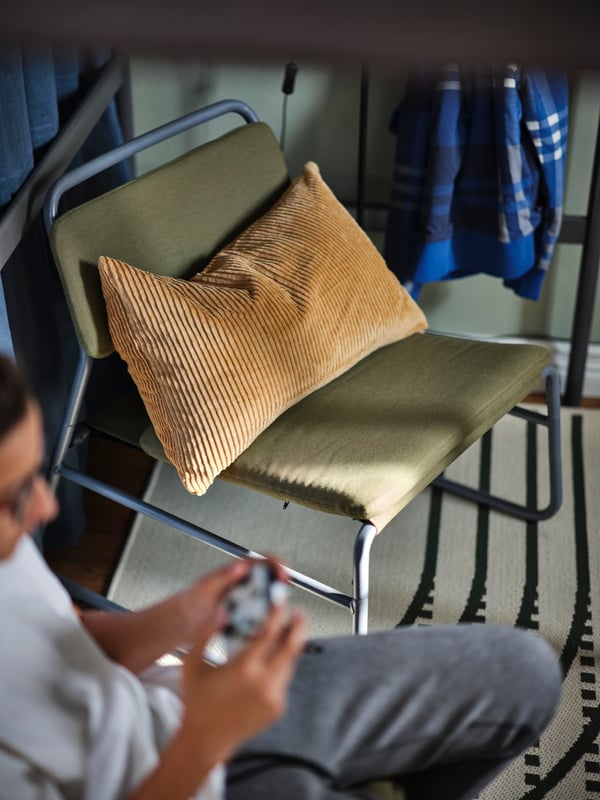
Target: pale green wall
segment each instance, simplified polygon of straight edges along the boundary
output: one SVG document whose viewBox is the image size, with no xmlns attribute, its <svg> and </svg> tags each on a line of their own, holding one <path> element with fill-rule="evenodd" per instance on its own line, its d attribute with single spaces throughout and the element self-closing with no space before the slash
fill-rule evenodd
<svg viewBox="0 0 600 800">
<path fill-rule="evenodd" d="M 580 246 L 559 246 L 539 302 L 525 301 L 503 288 L 499 280 L 483 276 L 427 286 L 420 299 L 432 329 L 481 335 L 521 335 L 565 339 L 570 337 L 580 253 Z M 293 176 L 307 159 L 316 161 L 330 186 L 340 199 L 352 201 L 356 196 L 360 66 L 337 71 L 300 64 L 294 93 L 288 99 L 285 154 Z M 187 111 L 230 96 L 245 101 L 280 135 L 283 97 L 281 90 L 283 66 L 224 65 L 201 61 L 172 63 L 168 62 L 134 61 L 132 67 L 135 131 L 141 132 Z M 585 214 L 600 101 L 600 77 L 596 74 L 584 74 L 576 81 L 571 99 L 571 126 L 567 176 L 566 213 Z M 367 200 L 387 202 L 395 141 L 387 129 L 387 120 L 402 92 L 402 77 L 370 72 L 367 178 Z M 145 170 L 167 155 L 172 156 L 225 130 L 235 122 L 232 116 L 229 122 L 211 122 L 195 133 L 183 134 L 179 143 L 158 147 L 139 158 L 138 169 Z M 591 340 L 600 342 L 600 314 L 596 313 Z M 377 244 L 381 244 L 381 234 L 373 229 L 370 233 Z M 596 304 L 600 305 L 600 286 Z"/>
</svg>

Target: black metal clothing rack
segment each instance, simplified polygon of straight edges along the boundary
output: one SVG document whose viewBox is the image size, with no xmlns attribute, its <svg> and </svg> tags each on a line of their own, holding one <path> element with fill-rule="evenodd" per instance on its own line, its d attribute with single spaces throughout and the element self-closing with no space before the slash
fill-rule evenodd
<svg viewBox="0 0 600 800">
<path fill-rule="evenodd" d="M 600 264 L 600 121 L 599 117 L 587 210 L 585 215 L 564 215 L 558 243 L 569 244 L 582 244 L 582 249 L 575 306 L 573 316 L 569 361 L 563 403 L 568 406 L 580 406 L 582 398 L 587 354 L 593 320 L 594 307 Z M 366 158 L 369 86 L 368 67 L 363 64 L 360 85 L 357 190 L 356 219 L 363 227 L 366 204 L 365 195 L 365 162 Z"/>
</svg>

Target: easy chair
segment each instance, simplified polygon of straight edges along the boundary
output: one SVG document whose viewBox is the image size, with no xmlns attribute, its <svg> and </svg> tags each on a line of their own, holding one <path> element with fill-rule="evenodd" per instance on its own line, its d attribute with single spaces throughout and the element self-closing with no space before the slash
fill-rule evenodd
<svg viewBox="0 0 600 800">
<path fill-rule="evenodd" d="M 543 520 L 555 513 L 561 504 L 560 401 L 558 378 L 545 347 L 484 342 L 430 333 L 414 333 L 377 349 L 300 399 L 275 419 L 217 477 L 290 502 L 357 520 L 357 534 L 347 560 L 353 571 L 353 592 L 351 596 L 290 568 L 292 583 L 349 609 L 354 614 L 354 632 L 365 633 L 368 627 L 369 553 L 374 538 L 421 491 L 432 484 L 486 506 L 529 520 Z M 142 449 L 157 460 L 169 461 L 163 441 L 179 430 L 156 432 L 138 392 L 122 397 L 89 419 L 80 416 L 92 363 L 114 352 L 98 267 L 100 257 L 163 276 L 161 286 L 199 273 L 221 249 L 275 204 L 291 184 L 283 156 L 272 131 L 243 102 L 222 101 L 141 136 L 61 177 L 49 193 L 45 209 L 47 229 L 82 351 L 61 433 L 50 466 L 50 482 L 70 481 L 163 522 L 236 557 L 248 555 L 248 549 L 154 507 L 68 465 L 67 453 L 89 435 L 109 436 Z M 446 467 L 508 412 L 548 428 L 550 499 L 546 508 L 530 508 L 447 480 L 441 475 Z M 86 179 L 152 145 L 210 119 L 229 113 L 241 115 L 243 122 L 225 135 L 62 215 L 56 215 L 62 193 Z M 544 379 L 548 412 L 540 413 L 515 407 Z M 201 372 L 204 354 L 200 346 L 196 360 Z M 245 353 L 240 354 L 240 375 L 244 376 Z M 272 370 L 258 377 L 269 382 Z"/>
</svg>

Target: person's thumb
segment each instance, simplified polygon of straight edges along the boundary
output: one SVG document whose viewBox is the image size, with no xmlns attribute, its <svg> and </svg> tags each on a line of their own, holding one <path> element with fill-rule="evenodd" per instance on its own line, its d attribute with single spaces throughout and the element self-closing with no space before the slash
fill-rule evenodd
<svg viewBox="0 0 600 800">
<path fill-rule="evenodd" d="M 194 630 L 193 639 L 188 650 L 188 654 L 187 658 L 191 659 L 197 663 L 202 661 L 206 648 L 211 637 L 222 629 L 227 619 L 227 613 L 222 607 L 218 607 L 210 618 L 199 623 Z"/>
</svg>

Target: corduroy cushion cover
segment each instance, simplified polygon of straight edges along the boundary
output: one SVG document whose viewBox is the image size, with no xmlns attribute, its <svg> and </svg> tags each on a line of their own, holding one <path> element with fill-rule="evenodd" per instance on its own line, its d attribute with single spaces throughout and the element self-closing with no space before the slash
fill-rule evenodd
<svg viewBox="0 0 600 800">
<path fill-rule="evenodd" d="M 323 182 L 316 165 L 311 162 L 271 209 L 214 257 L 208 266 L 189 280 L 156 275 L 112 258 L 101 257 L 99 267 L 112 339 L 117 350 L 126 361 L 163 448 L 189 492 L 200 494 L 286 409 L 341 374 L 376 349 L 425 329 L 425 316 L 388 269 L 373 244 Z"/>
</svg>

